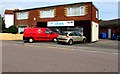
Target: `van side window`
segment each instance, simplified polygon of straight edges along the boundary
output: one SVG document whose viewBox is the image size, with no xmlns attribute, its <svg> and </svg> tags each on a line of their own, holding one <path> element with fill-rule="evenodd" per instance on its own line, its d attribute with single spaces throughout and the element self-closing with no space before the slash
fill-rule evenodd
<svg viewBox="0 0 120 74">
<path fill-rule="evenodd" d="M 45 30 L 46 35 L 47 34 L 51 34 L 51 31 L 49 30 Z"/>
</svg>

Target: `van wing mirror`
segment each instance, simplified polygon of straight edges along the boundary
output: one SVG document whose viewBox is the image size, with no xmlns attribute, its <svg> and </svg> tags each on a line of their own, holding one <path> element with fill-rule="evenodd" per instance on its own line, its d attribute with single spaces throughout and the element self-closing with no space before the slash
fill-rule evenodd
<svg viewBox="0 0 120 74">
<path fill-rule="evenodd" d="M 50 34 L 53 34 L 53 32 L 50 32 Z"/>
</svg>

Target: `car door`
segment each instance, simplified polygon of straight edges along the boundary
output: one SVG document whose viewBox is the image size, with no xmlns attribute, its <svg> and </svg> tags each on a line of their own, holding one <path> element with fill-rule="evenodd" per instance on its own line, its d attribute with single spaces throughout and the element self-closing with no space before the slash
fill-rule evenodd
<svg viewBox="0 0 120 74">
<path fill-rule="evenodd" d="M 76 36 L 76 41 L 82 41 L 82 36 L 79 32 L 75 32 Z"/>
<path fill-rule="evenodd" d="M 69 35 L 72 40 L 73 38 L 73 41 L 76 41 L 77 39 L 77 37 L 75 33 L 73 32 L 72 31 Z"/>
</svg>

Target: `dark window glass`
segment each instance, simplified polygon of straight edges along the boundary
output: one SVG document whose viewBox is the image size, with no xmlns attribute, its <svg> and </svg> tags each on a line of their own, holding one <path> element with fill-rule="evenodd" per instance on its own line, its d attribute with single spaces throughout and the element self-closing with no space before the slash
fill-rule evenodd
<svg viewBox="0 0 120 74">
<path fill-rule="evenodd" d="M 78 32 L 75 32 L 76 36 L 80 36 L 82 35 Z"/>
<path fill-rule="evenodd" d="M 51 34 L 51 31 L 47 30 L 45 30 L 46 35 L 47 34 Z"/>
<path fill-rule="evenodd" d="M 70 33 L 69 36 L 75 36 L 75 33 Z"/>
</svg>

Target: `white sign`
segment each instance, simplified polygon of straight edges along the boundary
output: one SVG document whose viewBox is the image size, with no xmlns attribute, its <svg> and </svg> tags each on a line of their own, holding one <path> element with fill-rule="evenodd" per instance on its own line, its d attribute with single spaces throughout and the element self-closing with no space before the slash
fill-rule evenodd
<svg viewBox="0 0 120 74">
<path fill-rule="evenodd" d="M 74 21 L 50 21 L 48 22 L 47 23 L 48 28 L 49 27 L 56 26 L 74 26 Z"/>
</svg>

